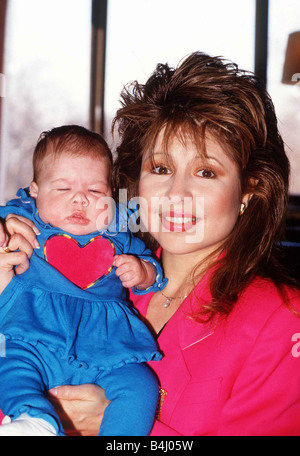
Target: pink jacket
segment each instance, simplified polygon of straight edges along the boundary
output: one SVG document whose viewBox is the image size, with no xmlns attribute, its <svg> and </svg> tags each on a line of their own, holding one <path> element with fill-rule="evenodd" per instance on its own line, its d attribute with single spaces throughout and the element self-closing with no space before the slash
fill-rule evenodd
<svg viewBox="0 0 300 456">
<path fill-rule="evenodd" d="M 277 436 L 300 435 L 300 319 L 291 313 L 284 304 L 274 285 L 267 280 L 256 279 L 244 292 L 228 319 L 218 318 L 208 325 L 194 322 L 189 316 L 198 305 L 193 293 L 186 299 L 161 332 L 158 341 L 164 357 L 161 361 L 149 363 L 158 375 L 162 390 L 160 416 L 153 428 L 151 436 L 193 435 L 198 436 L 242 436 L 267 435 Z M 132 296 L 142 315 L 146 314 L 147 306 L 151 296 Z M 209 298 L 205 277 L 195 288 L 195 294 L 204 298 Z M 300 310 L 300 292 L 288 290 L 292 303 Z"/>
<path fill-rule="evenodd" d="M 197 304 L 193 293 L 187 298 L 166 325 L 158 339 L 164 357 L 161 361 L 150 363 L 158 376 L 165 395 L 161 397 L 160 418 L 155 422 L 151 436 L 202 435 L 214 436 L 221 435 L 240 436 L 268 435 L 277 436 L 300 435 L 300 320 L 287 310 L 273 284 L 265 280 L 257 279 L 246 290 L 227 320 L 219 318 L 210 324 L 202 324 L 194 322 L 189 316 Z M 151 295 L 139 296 L 132 295 L 136 306 L 144 316 Z M 204 298 L 209 296 L 204 278 L 195 289 L 195 294 Z M 291 301 L 300 310 L 300 293 L 290 291 Z"/>
</svg>

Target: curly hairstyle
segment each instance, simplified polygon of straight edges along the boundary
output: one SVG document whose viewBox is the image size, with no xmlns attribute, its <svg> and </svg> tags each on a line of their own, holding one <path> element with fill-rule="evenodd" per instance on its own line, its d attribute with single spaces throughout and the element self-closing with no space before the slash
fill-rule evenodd
<svg viewBox="0 0 300 456">
<path fill-rule="evenodd" d="M 170 68 L 168 64 L 160 64 L 144 85 L 134 82 L 125 87 L 121 95 L 122 108 L 118 110 L 113 123 L 113 130 L 117 126 L 120 137 L 114 171 L 114 178 L 118 188 L 127 188 L 129 198 L 137 196 L 142 157 L 145 150 L 153 147 L 159 133 L 164 129 L 164 143 L 174 134 L 189 135 L 204 154 L 205 135 L 209 134 L 220 143 L 237 165 L 240 173 L 242 194 L 250 191 L 252 195 L 247 208 L 222 246 L 224 253 L 218 260 L 218 267 L 214 269 L 210 284 L 212 300 L 205 308 L 211 316 L 216 313 L 228 314 L 245 286 L 257 275 L 272 279 L 283 293 L 282 284 L 296 285 L 280 266 L 277 256 L 278 244 L 283 238 L 285 231 L 285 220 L 289 182 L 289 162 L 285 153 L 283 141 L 278 131 L 277 120 L 273 104 L 262 82 L 251 73 L 239 69 L 237 65 L 222 58 L 195 52 L 182 61 L 177 68 Z M 155 249 L 155 242 L 147 232 L 149 248 Z M 198 267 L 193 272 L 196 281 Z"/>
</svg>

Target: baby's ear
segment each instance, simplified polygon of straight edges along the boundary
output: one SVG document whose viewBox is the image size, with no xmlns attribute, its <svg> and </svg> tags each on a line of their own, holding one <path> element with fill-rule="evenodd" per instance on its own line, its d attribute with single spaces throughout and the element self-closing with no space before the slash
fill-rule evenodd
<svg viewBox="0 0 300 456">
<path fill-rule="evenodd" d="M 35 199 L 37 198 L 38 192 L 38 186 L 36 182 L 34 181 L 32 181 L 29 188 L 30 190 L 30 196 Z"/>
</svg>

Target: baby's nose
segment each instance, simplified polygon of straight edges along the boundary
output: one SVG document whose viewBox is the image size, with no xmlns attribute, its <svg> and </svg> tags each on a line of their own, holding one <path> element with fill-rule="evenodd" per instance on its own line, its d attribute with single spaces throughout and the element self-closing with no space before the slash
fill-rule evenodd
<svg viewBox="0 0 300 456">
<path fill-rule="evenodd" d="M 80 204 L 84 206 L 87 206 L 89 201 L 88 200 L 88 199 L 84 192 L 76 192 L 72 198 L 72 204 Z"/>
</svg>

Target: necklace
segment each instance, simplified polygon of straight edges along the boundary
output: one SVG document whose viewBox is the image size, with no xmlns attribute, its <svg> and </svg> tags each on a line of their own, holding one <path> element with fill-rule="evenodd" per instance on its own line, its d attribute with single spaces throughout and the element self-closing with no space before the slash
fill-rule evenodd
<svg viewBox="0 0 300 456">
<path fill-rule="evenodd" d="M 178 299 L 185 299 L 188 295 L 176 297 L 169 297 L 165 295 L 161 290 L 160 292 L 165 299 L 166 297 L 166 300 L 163 305 L 164 308 L 168 308 L 171 302 L 172 301 Z"/>
</svg>

